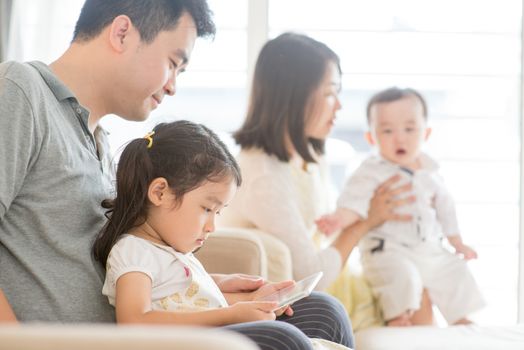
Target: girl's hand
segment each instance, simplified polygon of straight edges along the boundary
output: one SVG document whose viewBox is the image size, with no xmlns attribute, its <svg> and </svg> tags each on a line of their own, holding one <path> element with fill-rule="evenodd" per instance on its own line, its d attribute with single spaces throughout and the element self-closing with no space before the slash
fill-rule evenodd
<svg viewBox="0 0 524 350">
<path fill-rule="evenodd" d="M 265 300 L 270 295 L 284 288 L 291 286 L 295 283 L 293 280 L 289 280 L 276 283 L 268 283 L 263 286 L 256 291 L 253 292 L 251 296 L 253 301 L 261 301 Z M 288 316 L 293 316 L 293 309 L 288 305 L 282 307 L 275 311 L 276 316 L 280 316 L 284 314 Z M 278 300 L 270 300 L 277 303 L 278 305 Z"/>
<path fill-rule="evenodd" d="M 251 302 L 239 302 L 233 305 L 228 307 L 228 312 L 230 313 L 230 317 L 231 323 L 239 323 L 257 321 L 263 321 L 274 320 L 276 319 L 276 315 L 274 311 L 277 307 L 279 305 L 275 302 L 249 301 Z"/>
<path fill-rule="evenodd" d="M 404 194 L 412 189 L 412 185 L 408 184 L 394 188 L 391 187 L 400 180 L 400 175 L 395 175 L 384 182 L 376 189 L 373 197 L 370 202 L 370 206 L 368 212 L 368 218 L 365 220 L 370 230 L 379 226 L 388 220 L 403 221 L 410 221 L 413 216 L 406 214 L 397 214 L 393 211 L 398 207 L 414 202 L 416 198 L 413 195 L 399 199 L 397 198 L 400 194 Z"/>
<path fill-rule="evenodd" d="M 287 316 L 293 316 L 294 312 L 291 306 L 290 305 L 286 305 L 274 311 L 277 317 L 281 316 L 285 314 Z"/>
<path fill-rule="evenodd" d="M 287 280 L 282 282 L 274 283 L 268 283 L 264 285 L 257 290 L 251 293 L 251 300 L 256 301 L 264 300 L 265 298 L 266 297 L 284 288 L 291 286 L 295 283 L 293 280 Z"/>
<path fill-rule="evenodd" d="M 261 287 L 266 283 L 262 277 L 243 274 L 211 274 L 212 277 L 217 284 L 220 290 L 224 293 L 237 293 L 250 292 L 255 291 Z"/>
</svg>

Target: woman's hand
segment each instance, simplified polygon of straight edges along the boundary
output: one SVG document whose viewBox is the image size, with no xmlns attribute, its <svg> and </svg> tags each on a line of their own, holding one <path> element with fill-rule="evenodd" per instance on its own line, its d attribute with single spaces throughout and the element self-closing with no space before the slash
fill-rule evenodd
<svg viewBox="0 0 524 350">
<path fill-rule="evenodd" d="M 393 188 L 393 185 L 399 181 L 401 176 L 395 175 L 384 182 L 376 189 L 373 197 L 370 202 L 370 206 L 368 212 L 368 218 L 365 220 L 370 230 L 377 227 L 390 220 L 401 221 L 410 221 L 413 216 L 406 214 L 399 214 L 395 213 L 395 208 L 414 202 L 416 198 L 413 195 L 402 198 L 398 198 L 399 195 L 404 194 L 411 191 L 412 187 L 411 183 L 401 186 Z"/>
</svg>

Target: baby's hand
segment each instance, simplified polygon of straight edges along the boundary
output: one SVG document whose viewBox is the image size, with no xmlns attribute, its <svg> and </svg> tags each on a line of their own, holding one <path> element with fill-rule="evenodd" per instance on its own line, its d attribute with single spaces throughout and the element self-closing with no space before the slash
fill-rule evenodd
<svg viewBox="0 0 524 350">
<path fill-rule="evenodd" d="M 477 259 L 478 256 L 476 251 L 470 247 L 464 244 L 460 244 L 456 246 L 455 245 L 456 254 L 462 254 L 465 260 Z"/>
<path fill-rule="evenodd" d="M 275 302 L 250 301 L 248 302 L 239 302 L 233 305 L 228 307 L 231 316 L 230 317 L 231 323 L 239 323 L 256 321 L 260 321 L 275 320 L 276 316 L 274 311 L 279 305 Z"/>
<path fill-rule="evenodd" d="M 332 214 L 328 214 L 320 217 L 319 219 L 315 220 L 315 222 L 320 232 L 324 233 L 327 237 L 328 236 L 341 229 L 342 225 L 341 221 L 336 215 Z"/>
</svg>

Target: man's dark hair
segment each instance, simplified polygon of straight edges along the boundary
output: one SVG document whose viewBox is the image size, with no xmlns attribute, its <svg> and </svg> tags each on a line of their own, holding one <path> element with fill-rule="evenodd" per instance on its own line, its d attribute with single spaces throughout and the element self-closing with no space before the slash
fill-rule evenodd
<svg viewBox="0 0 524 350">
<path fill-rule="evenodd" d="M 331 62 L 335 64 L 340 72 L 339 58 L 328 46 L 305 35 L 293 33 L 285 33 L 266 43 L 260 53 L 256 64 L 247 116 L 242 127 L 233 134 L 236 143 L 243 148 L 259 148 L 269 155 L 274 155 L 281 161 L 289 161 L 290 155 L 286 146 L 286 136 L 288 135 L 293 146 L 305 162 L 316 162 L 316 158 L 310 150 L 311 146 L 319 154 L 323 154 L 325 140 L 315 139 L 307 137 L 305 130 L 308 120 L 307 107 L 315 90 L 319 87 Z"/>
<path fill-rule="evenodd" d="M 209 8 L 206 0 L 87 0 L 84 4 L 74 30 L 73 42 L 86 41 L 94 38 L 119 15 L 127 15 L 139 32 L 142 42 L 151 43 L 160 32 L 175 28 L 182 14 L 186 12 L 192 17 L 196 25 L 198 37 L 214 36 L 216 29 L 212 17 L 212 13 Z"/>
<path fill-rule="evenodd" d="M 379 92 L 372 96 L 367 105 L 366 112 L 368 124 L 371 122 L 370 117 L 371 108 L 377 104 L 383 103 L 392 102 L 408 97 L 413 97 L 419 100 L 422 106 L 423 110 L 423 115 L 425 119 L 427 119 L 428 113 L 427 104 L 424 98 L 417 90 L 410 88 L 405 88 L 391 87 L 386 89 Z"/>
</svg>

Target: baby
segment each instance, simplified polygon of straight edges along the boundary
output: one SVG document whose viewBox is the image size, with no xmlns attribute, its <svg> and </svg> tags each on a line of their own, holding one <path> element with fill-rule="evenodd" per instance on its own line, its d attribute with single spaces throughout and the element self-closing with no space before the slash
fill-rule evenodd
<svg viewBox="0 0 524 350">
<path fill-rule="evenodd" d="M 359 244 L 364 274 L 380 303 L 388 326 L 410 326 L 413 312 L 420 308 L 423 289 L 427 289 L 432 300 L 438 307 L 449 324 L 466 324 L 472 322 L 467 319 L 468 315 L 484 306 L 484 301 L 477 285 L 464 260 L 477 258 L 476 251 L 463 243 L 458 228 L 454 203 L 439 175 L 437 163 L 420 150 L 432 131 L 427 125 L 427 105 L 421 94 L 412 89 L 401 89 L 393 87 L 377 93 L 368 103 L 367 114 L 369 130 L 365 135 L 369 143 L 377 146 L 379 154 L 367 158 L 346 183 L 338 202 L 336 211 L 317 220 L 317 225 L 322 232 L 328 234 L 351 225 L 357 221 L 366 218 L 370 200 L 376 189 L 383 181 L 396 174 L 401 177 L 400 184 L 411 182 L 416 201 L 403 207 L 397 211 L 412 215 L 412 221 L 403 222 L 395 221 L 387 222 L 364 237 Z M 463 259 L 445 249 L 442 244 L 443 235 Z"/>
</svg>

